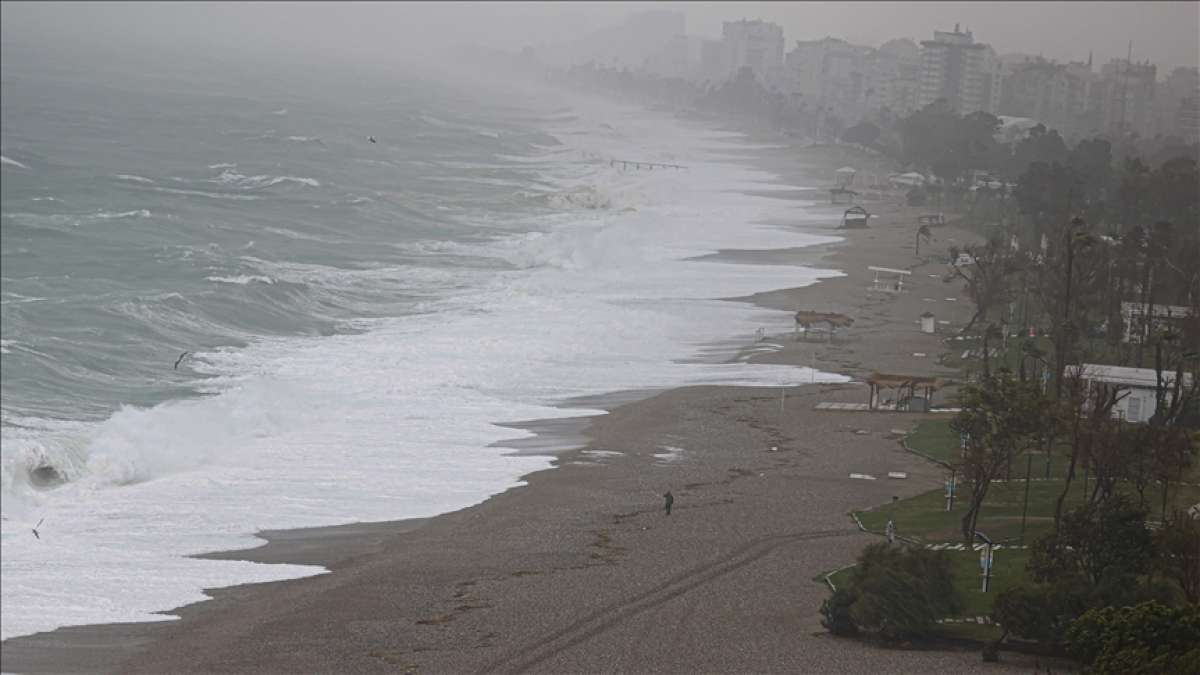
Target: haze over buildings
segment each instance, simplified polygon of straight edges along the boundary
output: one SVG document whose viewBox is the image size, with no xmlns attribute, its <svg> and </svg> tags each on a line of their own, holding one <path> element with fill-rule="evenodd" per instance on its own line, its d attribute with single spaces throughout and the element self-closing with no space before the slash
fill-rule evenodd
<svg viewBox="0 0 1200 675">
<path fill-rule="evenodd" d="M 979 111 L 1001 116 L 1031 118 L 1070 137 L 1135 133 L 1143 137 L 1174 136 L 1193 141 L 1200 137 L 1196 116 L 1200 97 L 1196 66 L 1179 66 L 1166 72 L 1147 60 L 1115 58 L 1099 65 L 1089 53 L 1085 61 L 1059 62 L 1035 55 L 1003 53 L 987 41 L 987 26 L 931 25 L 920 44 L 906 37 L 891 38 L 878 47 L 855 44 L 837 35 L 805 40 L 790 40 L 782 25 L 767 20 L 742 18 L 723 21 L 720 40 L 683 32 L 682 27 L 690 24 L 684 11 L 656 10 L 630 16 L 618 25 L 583 38 L 577 51 L 569 40 L 548 51 L 550 65 L 594 64 L 603 67 L 644 72 L 666 78 L 681 78 L 702 86 L 720 85 L 746 68 L 767 90 L 784 95 L 796 109 L 814 111 L 849 125 L 884 110 L 901 117 L 941 99 L 954 111 L 964 115 Z"/>
</svg>

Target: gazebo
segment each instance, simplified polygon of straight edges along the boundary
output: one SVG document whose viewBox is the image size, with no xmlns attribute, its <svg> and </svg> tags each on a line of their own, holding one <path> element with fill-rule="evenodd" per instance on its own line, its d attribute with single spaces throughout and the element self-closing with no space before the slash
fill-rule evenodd
<svg viewBox="0 0 1200 675">
<path fill-rule="evenodd" d="M 949 383 L 939 377 L 890 374 L 875 372 L 865 379 L 870 388 L 870 398 L 868 409 L 917 412 L 929 412 L 932 394 Z M 895 400 L 880 401 L 883 390 L 895 390 Z"/>
<path fill-rule="evenodd" d="M 798 310 L 795 315 L 795 332 L 798 340 L 802 328 L 806 337 L 816 324 L 828 324 L 828 341 L 832 342 L 835 330 L 840 327 L 847 327 L 853 324 L 853 319 L 845 315 L 836 313 L 825 313 L 802 310 Z"/>
<path fill-rule="evenodd" d="M 830 188 L 831 203 L 835 205 L 840 204 L 850 204 L 859 193 L 853 190 L 841 187 Z"/>
<path fill-rule="evenodd" d="M 843 215 L 841 228 L 858 229 L 868 227 L 868 221 L 870 214 L 861 206 L 856 205 L 846 210 Z"/>
</svg>

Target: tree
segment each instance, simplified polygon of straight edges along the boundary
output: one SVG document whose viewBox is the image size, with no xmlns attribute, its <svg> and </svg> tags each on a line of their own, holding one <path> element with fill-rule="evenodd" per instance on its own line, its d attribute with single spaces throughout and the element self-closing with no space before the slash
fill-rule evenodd
<svg viewBox="0 0 1200 675">
<path fill-rule="evenodd" d="M 1151 535 L 1145 524 L 1146 513 L 1124 495 L 1118 493 L 1097 504 L 1087 504 L 1064 515 L 1058 529 L 1038 539 L 1032 548 L 1029 569 L 1035 579 L 1050 584 L 1077 577 L 1084 579 L 1094 588 L 1105 584 L 1115 589 L 1119 585 L 1135 585 L 1136 577 L 1149 571 L 1153 551 Z"/>
<path fill-rule="evenodd" d="M 950 270 L 942 281 L 949 282 L 959 279 L 966 283 L 966 292 L 976 306 L 976 311 L 960 333 L 966 334 L 981 319 L 985 319 L 993 309 L 1002 307 L 1010 301 L 1012 292 L 1011 278 L 1020 269 L 1020 263 L 999 238 L 992 237 L 983 246 L 951 247 L 949 251 L 951 258 Z M 968 265 L 957 264 L 963 252 L 973 261 Z"/>
<path fill-rule="evenodd" d="M 1200 672 L 1200 608 L 1194 605 L 1172 608 L 1156 602 L 1147 602 L 1131 607 L 1108 607 L 1090 610 L 1074 622 L 1068 631 L 1069 652 L 1097 675 L 1182 675 Z"/>
<path fill-rule="evenodd" d="M 965 542 L 970 543 L 974 540 L 979 513 L 993 479 L 1030 445 L 1054 425 L 1053 406 L 1036 384 L 1015 379 L 1009 371 L 1004 370 L 983 379 L 978 385 L 966 385 L 961 395 L 962 409 L 950 424 L 952 428 L 967 437 L 966 449 L 956 469 L 967 481 L 970 491 L 968 507 L 960 523 Z"/>
<path fill-rule="evenodd" d="M 880 129 L 874 124 L 867 121 L 863 121 L 845 130 L 841 135 L 841 140 L 851 143 L 855 143 L 866 146 L 873 144 L 880 135 Z"/>
<path fill-rule="evenodd" d="M 1010 587 L 997 595 L 993 609 L 992 618 L 1005 629 L 1001 641 L 1010 634 L 1049 645 L 1062 642 L 1071 623 L 1089 608 L 1086 589 L 1082 589 L 1076 584 L 1062 582 L 1051 584 L 1024 584 Z"/>
<path fill-rule="evenodd" d="M 1179 584 L 1188 602 L 1195 604 L 1200 603 L 1200 520 L 1181 510 L 1175 510 L 1164 522 L 1154 536 L 1157 562 L 1162 572 Z"/>
</svg>

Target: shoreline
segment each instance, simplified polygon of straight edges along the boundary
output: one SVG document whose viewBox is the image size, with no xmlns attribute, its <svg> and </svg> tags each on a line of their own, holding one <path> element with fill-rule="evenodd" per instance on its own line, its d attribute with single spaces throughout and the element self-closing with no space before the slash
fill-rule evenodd
<svg viewBox="0 0 1200 675">
<path fill-rule="evenodd" d="M 446 632 L 488 613 L 521 612 L 519 603 L 529 595 L 545 597 L 547 591 L 527 588 L 529 581 L 560 573 L 564 577 L 592 574 L 610 582 L 617 581 L 610 568 L 636 568 L 635 579 L 650 584 L 672 570 L 686 579 L 720 571 L 719 561 L 696 573 L 687 567 L 734 543 L 734 555 L 722 557 L 730 565 L 761 567 L 789 546 L 813 539 L 833 542 L 834 556 L 817 556 L 815 562 L 845 564 L 845 556 L 872 539 L 854 529 L 844 511 L 885 501 L 893 492 L 910 493 L 932 486 L 937 470 L 917 465 L 911 457 L 897 457 L 891 430 L 921 416 L 854 413 L 816 413 L 810 407 L 817 397 L 862 400 L 861 386 L 824 384 L 788 388 L 786 404 L 796 419 L 781 418 L 777 411 L 780 399 L 771 388 L 691 387 L 655 392 L 621 392 L 587 404 L 608 411 L 608 415 L 511 423 L 503 425 L 533 431 L 538 435 L 499 444 L 525 454 L 548 454 L 549 448 L 586 439 L 586 444 L 556 453 L 551 467 L 522 477 L 526 484 L 495 495 L 476 506 L 418 521 L 393 521 L 259 533 L 268 542 L 260 547 L 199 556 L 265 562 L 305 562 L 327 566 L 329 572 L 296 580 L 238 586 L 206 591 L 213 599 L 169 611 L 182 617 L 177 621 L 73 627 L 4 641 L 5 672 L 92 672 L 115 669 L 150 672 L 165 670 L 244 670 L 264 672 L 297 669 L 395 670 L 398 665 L 434 670 L 496 669 L 590 669 L 606 661 L 562 661 L 572 650 L 561 650 L 534 663 L 520 660 L 533 652 L 504 648 L 521 637 L 473 628 L 483 638 L 471 649 L 465 642 L 452 649 L 429 647 L 407 652 L 403 644 L 428 644 L 427 632 Z M 904 329 L 879 301 L 862 300 L 864 261 L 883 255 L 903 256 L 895 251 L 913 229 L 903 225 L 911 210 L 891 203 L 893 212 L 861 231 L 829 230 L 844 241 L 797 250 L 826 262 L 836 260 L 846 276 L 823 279 L 805 287 L 771 291 L 740 299 L 767 308 L 794 311 L 798 304 L 819 305 L 820 311 L 842 311 L 856 316 L 856 324 L 832 343 L 794 342 L 788 334 L 770 337 L 784 347 L 778 351 L 751 356 L 749 361 L 806 365 L 813 360 L 822 370 L 855 376 L 871 370 L 930 373 L 940 348 L 939 338 Z M 376 579 L 381 567 L 418 561 L 426 562 L 403 572 L 401 603 L 414 602 L 430 616 L 410 619 L 403 628 L 393 625 L 393 634 L 376 634 L 383 647 L 347 653 L 340 648 L 316 655 L 311 644 L 326 632 L 314 629 L 319 617 L 292 616 L 287 626 L 308 635 L 302 658 L 290 639 L 273 639 L 274 657 L 249 647 L 234 649 L 255 631 L 272 633 L 276 610 L 291 607 L 295 599 L 325 598 L 339 616 L 365 614 L 379 601 L 358 604 L 337 598 L 347 585 L 363 589 Z M 768 479 L 773 483 L 811 482 L 832 490 L 842 506 L 832 514 L 826 509 L 804 515 L 809 527 L 798 533 L 775 515 L 753 529 L 756 539 L 737 525 L 739 514 L 718 515 L 716 530 L 700 541 L 673 541 L 681 549 L 694 549 L 690 560 L 667 560 L 645 538 L 659 505 L 660 484 L 677 491 L 679 517 L 695 509 L 719 511 L 762 498 L 732 488 L 756 477 L 765 479 L 772 468 L 800 473 Z M 813 441 L 845 434 L 845 421 L 868 428 L 869 434 L 850 436 L 856 461 L 877 462 L 905 467 L 916 480 L 860 486 L 863 494 L 848 500 L 846 473 L 805 467 L 802 458 L 814 459 Z M 763 449 L 777 442 L 778 454 L 742 456 L 709 444 L 732 433 L 728 429 L 695 421 L 730 422 L 725 413 L 729 408 L 746 412 L 730 442 L 746 447 L 746 436 L 756 437 L 748 446 Z M 542 612 L 563 612 L 557 596 L 575 596 L 579 613 L 595 602 L 576 579 L 556 587 Z M 875 648 L 838 643 L 834 651 L 880 653 L 878 663 L 855 666 L 888 669 L 904 658 Z M 476 598 L 480 578 L 452 581 L 441 577 L 476 576 L 485 570 L 483 577 L 518 587 L 492 591 L 501 600 Z M 495 539 L 494 529 L 505 530 L 535 548 L 565 540 L 565 549 L 542 550 L 536 555 Z M 458 560 L 462 547 L 483 556 L 502 550 L 507 574 L 495 575 L 496 562 Z M 437 593 L 429 593 L 430 578 L 461 602 L 439 615 Z M 690 483 L 673 476 L 646 486 L 642 473 L 662 468 L 694 476 Z M 684 456 L 677 461 L 660 459 L 663 438 L 678 438 Z M 801 606 L 791 621 L 810 628 L 817 624 L 816 605 Z M 691 594 L 693 587 L 674 589 L 669 582 L 664 592 L 681 591 L 639 614 L 644 614 Z M 539 617 L 526 617 L 512 628 L 527 624 L 551 636 L 557 633 Z M 789 256 L 792 252 L 721 252 L 713 256 L 734 255 Z M 920 302 L 917 279 L 904 307 Z M 930 355 L 916 369 L 909 349 Z M 556 516 L 543 523 L 538 512 L 551 505 Z M 535 529 L 515 515 L 534 511 Z M 599 504 L 579 503 L 582 495 L 600 496 Z M 829 433 L 805 432 L 802 420 Z M 570 627 L 574 611 L 557 619 Z M 714 575 L 713 582 L 727 583 L 729 574 Z M 554 532 L 551 542 L 531 534 Z M 634 661 L 625 664 L 624 669 L 645 670 Z M 784 537 L 773 547 L 759 540 Z M 641 529 L 616 533 L 642 521 Z M 633 561 L 635 547 L 647 560 Z M 602 487 L 608 482 L 624 485 L 624 489 Z M 789 174 L 771 169 L 785 182 Z M 861 351 L 868 364 L 854 360 Z M 903 669 L 925 669 L 915 662 Z M 230 646 L 224 656 L 212 652 Z M 438 659 L 419 656 L 434 651 Z M 960 659 L 952 659 L 958 668 L 966 664 Z M 745 468 L 747 460 L 762 467 Z M 457 537 L 467 534 L 465 548 Z M 672 428 L 664 437 L 660 426 Z M 571 515 L 581 507 L 586 515 Z M 827 645 L 833 638 L 816 638 Z M 324 661 L 337 653 L 339 660 Z"/>
</svg>

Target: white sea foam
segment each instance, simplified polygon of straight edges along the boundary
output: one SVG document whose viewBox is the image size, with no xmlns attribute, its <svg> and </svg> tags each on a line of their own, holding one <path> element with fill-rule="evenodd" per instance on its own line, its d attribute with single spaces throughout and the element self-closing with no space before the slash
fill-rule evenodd
<svg viewBox="0 0 1200 675">
<path fill-rule="evenodd" d="M 22 163 L 5 156 L 0 155 L 0 165 L 8 165 L 13 166 L 24 169 L 29 169 L 29 167 Z"/>
<path fill-rule="evenodd" d="M 262 275 L 239 275 L 235 276 L 209 276 L 205 278 L 207 280 L 219 283 L 223 283 L 239 285 L 246 285 L 254 282 L 268 284 L 274 284 L 275 280 L 270 277 Z"/>
<path fill-rule="evenodd" d="M 226 168 L 216 179 L 218 183 L 246 189 L 258 189 L 265 188 L 288 182 L 305 185 L 312 187 L 320 187 L 320 182 L 315 179 L 302 177 L 261 175 L 248 176 Z"/>
<path fill-rule="evenodd" d="M 106 220 L 132 218 L 136 217 L 143 218 L 149 218 L 153 214 L 147 209 L 138 209 L 121 212 L 109 212 L 103 211 L 92 214 L 87 218 L 98 220 Z"/>
<path fill-rule="evenodd" d="M 258 276 L 281 281 L 364 287 L 444 288 L 411 316 L 358 322 L 365 333 L 324 337 L 257 339 L 248 346 L 193 354 L 188 371 L 203 374 L 207 397 L 121 410 L 100 424 L 29 420 L 3 427 L 3 600 L 0 619 L 4 638 L 79 623 L 165 619 L 161 611 L 204 598 L 202 588 L 311 575 L 319 568 L 191 559 L 185 554 L 258 545 L 253 530 L 427 516 L 467 506 L 519 483 L 521 475 L 550 465 L 547 457 L 509 455 L 490 444 L 528 434 L 495 423 L 598 413 L 555 406 L 570 397 L 614 391 L 706 383 L 768 386 L 845 379 L 800 368 L 736 362 L 736 345 L 716 349 L 710 345 L 764 326 L 779 333 L 790 329 L 790 314 L 715 299 L 810 283 L 835 271 L 783 265 L 739 265 L 690 259 L 722 249 L 791 248 L 831 239 L 755 222 L 809 217 L 793 203 L 728 191 L 728 186 L 768 179 L 764 173 L 717 160 L 738 138 L 703 132 L 615 106 L 588 105 L 589 125 L 608 119 L 630 139 L 582 135 L 572 139 L 572 151 L 638 153 L 646 160 L 678 157 L 689 171 L 625 172 L 570 158 L 556 166 L 560 193 L 587 189 L 606 196 L 606 210 L 566 203 L 540 216 L 537 231 L 486 243 L 444 243 L 443 250 L 495 257 L 511 264 L 507 272 L 409 266 L 355 270 L 244 257 L 255 273 L 213 278 L 219 283 L 250 283 Z M 51 466 L 73 480 L 55 490 L 38 489 L 29 478 L 38 466 Z M 172 191 L 228 199 L 254 199 L 251 195 Z M 121 305 L 117 310 L 141 317 L 148 304 Z M 43 517 L 39 540 L 28 531 Z M 169 321 L 199 320 L 181 313 Z"/>
<path fill-rule="evenodd" d="M 151 184 L 155 182 L 151 179 L 137 175 L 127 174 L 117 174 L 116 178 L 127 181 L 140 183 Z"/>
<path fill-rule="evenodd" d="M 208 165 L 208 169 L 217 169 L 236 168 L 237 165 L 234 163 L 218 163 L 216 164 Z"/>
<path fill-rule="evenodd" d="M 253 195 L 221 193 L 216 193 L 204 191 L 172 188 L 156 187 L 152 189 L 165 193 L 205 197 L 212 199 L 219 199 L 245 201 L 257 200 L 260 197 Z"/>
</svg>

